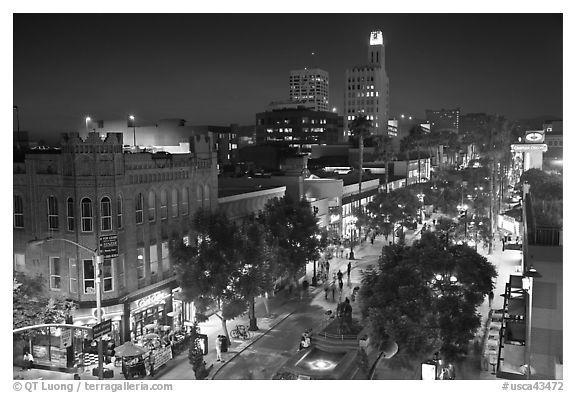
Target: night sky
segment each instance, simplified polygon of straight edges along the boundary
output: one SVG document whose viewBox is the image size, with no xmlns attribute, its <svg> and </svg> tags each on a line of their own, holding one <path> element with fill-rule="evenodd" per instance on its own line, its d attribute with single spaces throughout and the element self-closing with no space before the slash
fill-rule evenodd
<svg viewBox="0 0 576 393">
<path fill-rule="evenodd" d="M 461 107 L 463 113 L 477 112 L 498 113 L 513 119 L 542 116 L 562 117 L 563 14 L 199 14 L 14 14 L 14 105 L 19 106 L 20 128 L 36 135 L 52 136 L 82 127 L 86 114 L 95 119 L 120 119 L 133 112 L 139 124 L 151 124 L 161 118 L 184 118 L 191 124 L 227 125 L 231 123 L 254 124 L 256 113 L 264 111 L 269 101 L 288 99 L 289 70 L 315 66 L 327 70 L 330 78 L 330 106 L 343 113 L 345 69 L 366 62 L 369 32 L 378 29 L 383 31 L 388 48 L 391 108 L 391 117 L 406 113 L 423 118 L 425 109 Z"/>
</svg>

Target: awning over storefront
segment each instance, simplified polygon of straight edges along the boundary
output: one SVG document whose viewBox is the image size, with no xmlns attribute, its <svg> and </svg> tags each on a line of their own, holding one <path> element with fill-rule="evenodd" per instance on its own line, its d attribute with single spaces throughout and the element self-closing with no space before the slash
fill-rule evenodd
<svg viewBox="0 0 576 393">
<path fill-rule="evenodd" d="M 519 345 L 524 345 L 526 337 L 526 327 L 524 321 L 515 322 L 510 321 L 505 324 L 504 341 L 506 344 Z"/>
</svg>

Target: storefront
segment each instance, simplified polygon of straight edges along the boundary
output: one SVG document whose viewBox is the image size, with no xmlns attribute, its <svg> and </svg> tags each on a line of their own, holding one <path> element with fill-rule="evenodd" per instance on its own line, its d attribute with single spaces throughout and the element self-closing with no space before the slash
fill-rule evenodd
<svg viewBox="0 0 576 393">
<path fill-rule="evenodd" d="M 185 301 L 180 286 L 172 291 L 173 311 L 168 314 L 172 319 L 172 328 L 174 332 L 179 332 L 185 330 L 185 326 L 191 326 L 195 318 L 195 310 L 193 302 L 189 302 Z"/>
<path fill-rule="evenodd" d="M 172 326 L 172 294 L 170 288 L 165 288 L 153 293 L 132 301 L 129 306 L 131 341 L 139 341 L 146 333 L 156 333 L 171 330 Z"/>
</svg>

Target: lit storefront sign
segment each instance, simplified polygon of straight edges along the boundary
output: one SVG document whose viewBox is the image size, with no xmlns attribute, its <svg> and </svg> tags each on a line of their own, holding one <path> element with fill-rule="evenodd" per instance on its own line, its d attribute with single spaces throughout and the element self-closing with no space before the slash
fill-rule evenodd
<svg viewBox="0 0 576 393">
<path fill-rule="evenodd" d="M 338 214 L 334 214 L 330 216 L 330 223 L 332 224 L 340 220 L 340 215 Z"/>
<path fill-rule="evenodd" d="M 547 144 L 540 144 L 534 143 L 536 144 L 512 144 L 511 147 L 511 151 L 516 152 L 521 152 L 540 151 L 545 152 L 549 149 L 548 148 Z"/>
<path fill-rule="evenodd" d="M 542 131 L 527 131 L 525 135 L 525 142 L 530 143 L 542 143 L 544 140 L 544 132 Z"/>
<path fill-rule="evenodd" d="M 159 291 L 132 302 L 130 306 L 131 311 L 133 312 L 147 308 L 151 306 L 157 305 L 163 303 L 165 298 L 171 295 L 170 290 L 165 289 L 160 291 Z"/>
</svg>

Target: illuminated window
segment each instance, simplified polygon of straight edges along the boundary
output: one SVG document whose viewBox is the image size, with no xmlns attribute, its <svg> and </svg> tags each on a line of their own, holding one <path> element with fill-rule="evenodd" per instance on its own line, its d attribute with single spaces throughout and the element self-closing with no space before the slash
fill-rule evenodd
<svg viewBox="0 0 576 393">
<path fill-rule="evenodd" d="M 197 209 L 205 207 L 203 205 L 203 198 L 204 200 L 203 193 L 203 189 L 202 185 L 198 185 L 196 189 L 196 207 Z"/>
<path fill-rule="evenodd" d="M 137 276 L 138 280 L 140 280 L 144 279 L 145 275 L 145 265 L 144 252 L 144 248 L 137 248 L 137 266 L 136 264 L 137 270 Z"/>
<path fill-rule="evenodd" d="M 210 187 L 207 185 L 205 185 L 204 188 L 204 207 L 210 208 L 211 203 L 210 198 Z"/>
<path fill-rule="evenodd" d="M 14 256 L 14 270 L 17 271 L 24 272 L 25 270 L 25 254 L 15 253 Z"/>
<path fill-rule="evenodd" d="M 67 227 L 68 231 L 74 231 L 74 203 L 72 198 L 68 198 L 67 201 Z"/>
<path fill-rule="evenodd" d="M 61 290 L 61 278 L 60 261 L 60 257 L 49 257 L 50 279 L 50 289 L 55 290 Z"/>
<path fill-rule="evenodd" d="M 76 259 L 74 258 L 70 258 L 69 261 L 69 289 L 70 293 L 77 293 L 78 288 L 77 287 L 77 274 L 78 276 Z"/>
<path fill-rule="evenodd" d="M 91 294 L 95 293 L 95 277 L 94 264 L 92 259 L 84 259 L 83 262 L 84 290 L 84 294 Z"/>
<path fill-rule="evenodd" d="M 161 219 L 167 219 L 167 194 L 166 190 L 161 190 L 161 208 L 160 206 Z"/>
<path fill-rule="evenodd" d="M 184 187 L 181 191 L 181 214 L 183 215 L 187 215 L 189 211 L 188 204 L 188 191 L 187 187 Z"/>
<path fill-rule="evenodd" d="M 168 242 L 166 241 L 161 243 L 161 253 L 162 269 L 163 273 L 169 272 L 170 268 L 169 249 Z M 184 243 L 187 245 L 189 244 Z M 166 275 L 163 276 L 166 277 Z"/>
<path fill-rule="evenodd" d="M 153 283 L 157 282 L 159 277 L 158 272 L 158 261 L 157 244 L 152 244 L 154 245 L 150 245 L 149 249 L 150 253 L 150 271 L 151 279 L 152 283 Z"/>
<path fill-rule="evenodd" d="M 178 215 L 178 192 L 175 188 L 174 190 L 173 188 L 171 197 L 172 207 L 172 217 L 177 217 Z"/>
<path fill-rule="evenodd" d="M 102 274 L 103 290 L 104 292 L 108 292 L 113 291 L 113 279 L 112 264 L 112 260 L 108 258 L 106 258 L 102 263 Z"/>
<path fill-rule="evenodd" d="M 140 224 L 143 223 L 143 197 L 141 193 L 137 193 L 139 194 L 136 196 L 135 205 L 135 214 L 136 224 Z"/>
<path fill-rule="evenodd" d="M 156 203 L 155 198 L 155 194 L 153 191 L 149 191 L 148 198 L 148 220 L 151 221 L 155 221 L 156 217 L 155 212 L 156 212 L 155 205 Z"/>
<path fill-rule="evenodd" d="M 58 229 L 59 224 L 58 221 L 58 207 L 57 198 L 53 196 L 49 196 L 47 200 L 48 206 L 48 226 L 49 230 L 54 230 Z"/>
<path fill-rule="evenodd" d="M 93 225 L 93 219 L 92 204 L 90 198 L 83 198 L 81 202 L 81 214 L 82 232 L 91 232 Z"/>
<path fill-rule="evenodd" d="M 100 203 L 101 225 L 101 231 L 108 231 L 112 229 L 112 219 L 111 202 L 108 197 L 103 197 Z"/>
<path fill-rule="evenodd" d="M 23 200 L 21 196 L 19 195 L 14 195 L 14 227 L 17 228 L 24 228 L 24 223 L 23 204 Z"/>
</svg>

